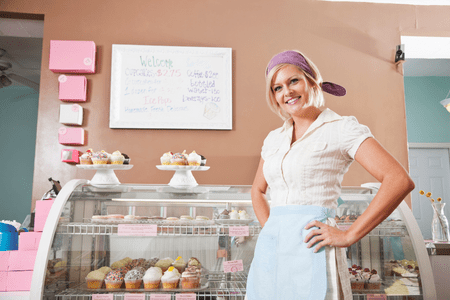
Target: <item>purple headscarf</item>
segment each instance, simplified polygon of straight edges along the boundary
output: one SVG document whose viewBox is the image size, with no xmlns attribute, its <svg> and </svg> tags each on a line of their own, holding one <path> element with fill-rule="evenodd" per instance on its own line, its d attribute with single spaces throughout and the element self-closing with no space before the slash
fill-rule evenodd
<svg viewBox="0 0 450 300">
<path fill-rule="evenodd" d="M 306 60 L 302 55 L 295 51 L 289 50 L 290 51 L 285 51 L 278 54 L 273 57 L 269 63 L 266 70 L 266 77 L 270 71 L 277 65 L 282 64 L 291 64 L 300 67 L 304 71 L 310 75 L 311 77 L 315 78 L 311 69 L 311 68 Z M 330 82 L 322 82 L 322 89 L 323 91 L 336 96 L 345 96 L 346 92 L 345 88 L 337 84 Z"/>
</svg>

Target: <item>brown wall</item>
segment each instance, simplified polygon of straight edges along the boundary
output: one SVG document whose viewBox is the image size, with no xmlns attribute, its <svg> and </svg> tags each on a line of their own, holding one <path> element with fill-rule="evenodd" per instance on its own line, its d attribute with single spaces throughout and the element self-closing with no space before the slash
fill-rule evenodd
<svg viewBox="0 0 450 300">
<path fill-rule="evenodd" d="M 266 106 L 264 98 L 264 70 L 269 59 L 277 52 L 288 49 L 300 49 L 317 64 L 325 80 L 334 81 L 345 86 L 348 92 L 345 98 L 327 97 L 327 105 L 341 115 L 355 115 L 361 123 L 368 125 L 378 140 L 407 168 L 408 163 L 403 78 L 394 65 L 394 53 L 402 35 L 450 36 L 450 7 L 301 1 L 297 0 L 273 1 L 250 0 L 206 1 L 193 0 L 187 1 L 166 0 L 96 1 L 86 0 L 70 1 L 48 0 L 3 0 L 0 6 L 1 11 L 45 14 L 42 66 L 33 190 L 33 204 L 48 188 L 47 178 L 51 176 L 60 180 L 63 185 L 73 178 L 92 178 L 93 171 L 80 170 L 73 165 L 60 162 L 60 150 L 66 147 L 58 144 L 58 128 L 62 126 L 59 122 L 58 75 L 48 70 L 49 40 L 93 40 L 97 46 L 97 74 L 88 75 L 88 102 L 82 104 L 85 110 L 83 127 L 87 132 L 87 145 L 77 148 L 83 151 L 89 148 L 110 151 L 119 150 L 130 155 L 134 168 L 128 171 L 118 171 L 117 175 L 122 183 L 168 183 L 173 173 L 155 169 L 162 153 L 169 151 L 195 150 L 206 156 L 211 167 L 210 171 L 194 173 L 200 184 L 251 184 L 259 159 L 262 142 L 267 133 L 283 123 Z M 129 130 L 109 129 L 110 70 L 112 44 L 226 47 L 233 48 L 233 131 L 183 130 Z M 356 185 L 375 180 L 355 162 L 344 180 L 344 185 Z"/>
</svg>

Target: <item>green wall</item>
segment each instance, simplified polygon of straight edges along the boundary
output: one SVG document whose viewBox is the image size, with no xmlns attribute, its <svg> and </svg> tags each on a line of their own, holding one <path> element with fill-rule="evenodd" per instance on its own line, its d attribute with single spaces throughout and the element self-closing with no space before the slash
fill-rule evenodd
<svg viewBox="0 0 450 300">
<path fill-rule="evenodd" d="M 8 86 L 0 89 L 0 155 L 1 159 L 0 174 L 0 220 L 16 220 L 21 223 L 30 212 L 32 196 L 32 187 L 35 153 L 36 132 L 37 126 L 38 102 L 39 94 L 33 90 L 27 87 L 17 86 Z"/>
<path fill-rule="evenodd" d="M 450 77 L 445 77 L 432 76 L 428 77 L 404 77 L 406 110 L 406 114 L 408 137 L 408 142 L 413 143 L 450 143 L 450 113 L 438 102 L 445 99 L 450 89 Z"/>
</svg>

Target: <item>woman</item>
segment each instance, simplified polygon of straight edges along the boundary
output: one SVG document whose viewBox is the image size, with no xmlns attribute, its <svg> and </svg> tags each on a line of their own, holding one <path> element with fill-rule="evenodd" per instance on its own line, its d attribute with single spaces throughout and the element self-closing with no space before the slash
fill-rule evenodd
<svg viewBox="0 0 450 300">
<path fill-rule="evenodd" d="M 324 102 L 323 92 L 342 97 L 346 92 L 343 87 L 323 80 L 316 66 L 299 51 L 285 51 L 274 56 L 266 68 L 266 96 L 270 108 L 285 121 L 283 126 L 269 133 L 264 142 L 259 165 L 252 187 L 252 202 L 255 213 L 263 229 L 259 236 L 247 283 L 247 300 L 271 299 L 352 299 L 349 275 L 344 249 L 357 242 L 391 214 L 409 192 L 414 189 L 414 184 L 405 169 L 375 140 L 367 127 L 358 123 L 355 117 L 342 117 L 327 108 L 323 110 Z M 334 220 L 343 177 L 354 159 L 382 184 L 380 189 L 365 212 L 345 231 L 337 229 Z M 270 209 L 265 195 L 270 186 L 271 205 Z"/>
</svg>

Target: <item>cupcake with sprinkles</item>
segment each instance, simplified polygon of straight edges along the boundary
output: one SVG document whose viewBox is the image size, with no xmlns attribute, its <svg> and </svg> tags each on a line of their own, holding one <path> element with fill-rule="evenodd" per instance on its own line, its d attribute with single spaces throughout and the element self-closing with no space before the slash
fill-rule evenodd
<svg viewBox="0 0 450 300">
<path fill-rule="evenodd" d="M 92 157 L 92 153 L 93 153 L 92 149 L 88 149 L 82 156 L 81 154 L 80 160 L 80 164 L 86 165 L 91 165 L 93 164 Z"/>
<path fill-rule="evenodd" d="M 106 277 L 105 281 L 106 289 L 118 289 L 122 286 L 124 279 L 124 277 L 122 273 L 117 270 L 111 270 Z"/>
<path fill-rule="evenodd" d="M 172 158 L 171 159 L 171 165 L 186 165 L 188 164 L 187 159 L 186 153 L 185 155 L 186 150 L 185 150 L 181 153 L 177 153 L 173 154 Z"/>
<path fill-rule="evenodd" d="M 94 165 L 103 164 L 108 164 L 109 158 L 109 157 L 108 153 L 103 150 L 96 152 L 92 155 L 92 160 Z"/>
</svg>

